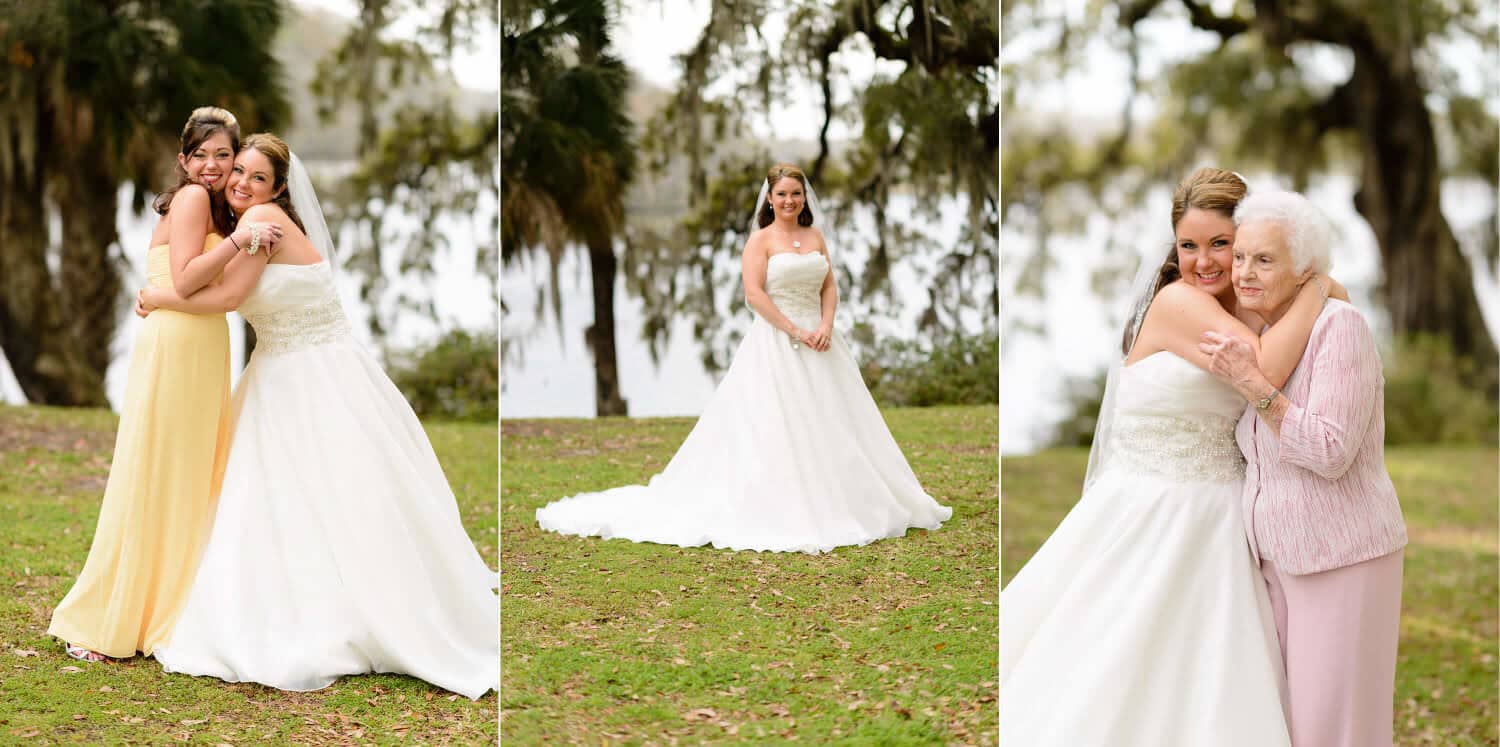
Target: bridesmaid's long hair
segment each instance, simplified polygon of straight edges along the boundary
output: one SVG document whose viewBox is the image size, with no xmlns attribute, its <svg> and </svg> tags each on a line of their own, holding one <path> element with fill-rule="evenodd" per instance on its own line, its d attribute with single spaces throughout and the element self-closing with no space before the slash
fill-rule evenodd
<svg viewBox="0 0 1500 747">
<path fill-rule="evenodd" d="M 793 178 L 800 182 L 804 189 L 804 206 L 798 217 L 798 224 L 805 227 L 813 225 L 813 215 L 807 197 L 807 179 L 805 173 L 797 166 L 787 163 L 779 163 L 768 170 L 766 180 L 766 187 L 768 199 L 777 182 L 784 178 Z M 757 217 L 759 227 L 764 228 L 774 222 L 775 214 L 769 202 L 761 203 Z"/>
<path fill-rule="evenodd" d="M 291 153 L 289 146 L 276 135 L 269 133 L 256 133 L 247 137 L 243 144 L 243 149 L 254 149 L 264 155 L 271 162 L 273 170 L 273 190 L 279 190 L 271 202 L 279 206 L 297 226 L 301 230 L 305 233 L 306 229 L 291 202 L 289 189 L 287 187 Z"/>
<path fill-rule="evenodd" d="M 1234 171 L 1205 166 L 1195 171 L 1177 184 L 1172 197 L 1171 221 L 1174 232 L 1182 217 L 1191 209 L 1211 210 L 1232 219 L 1235 208 L 1248 192 L 1248 186 Z M 1163 287 L 1181 278 L 1175 236 L 1151 286 L 1151 290 L 1138 306 L 1142 311 Z M 1139 318 L 1127 319 L 1122 339 L 1122 351 L 1128 355 L 1139 327 Z"/>
<path fill-rule="evenodd" d="M 237 153 L 240 147 L 240 128 L 235 116 L 226 109 L 205 105 L 194 110 L 185 124 L 180 137 L 180 154 L 188 156 L 208 139 L 221 132 L 227 133 L 231 142 L 231 149 Z M 211 218 L 216 229 L 224 236 L 234 231 L 235 219 L 222 192 L 209 191 Z M 175 170 L 177 178 L 176 184 L 158 195 L 152 202 L 152 207 L 157 214 L 165 216 L 177 191 L 192 182 L 183 166 L 178 162 Z M 223 178 L 228 182 L 226 173 Z"/>
</svg>

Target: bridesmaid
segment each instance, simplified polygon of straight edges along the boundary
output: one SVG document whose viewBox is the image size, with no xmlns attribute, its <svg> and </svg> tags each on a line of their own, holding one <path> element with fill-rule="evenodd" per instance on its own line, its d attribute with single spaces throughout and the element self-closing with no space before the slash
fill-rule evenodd
<svg viewBox="0 0 1500 747">
<path fill-rule="evenodd" d="M 150 652 L 165 641 L 187 596 L 211 522 L 228 447 L 229 340 L 224 314 L 154 313 L 141 324 L 132 352 L 111 469 L 89 555 L 75 584 L 53 613 L 48 633 L 63 640 L 69 657 L 92 662 Z M 152 234 L 147 273 L 148 285 L 173 288 L 183 296 L 212 283 L 233 262 L 265 262 L 280 229 L 261 228 L 247 225 L 232 233 L 233 219 L 222 192 L 239 145 L 240 129 L 232 113 L 214 106 L 195 109 L 182 131 L 176 185 L 156 198 L 152 207 L 162 216 Z M 265 252 L 246 252 L 254 241 Z"/>
</svg>

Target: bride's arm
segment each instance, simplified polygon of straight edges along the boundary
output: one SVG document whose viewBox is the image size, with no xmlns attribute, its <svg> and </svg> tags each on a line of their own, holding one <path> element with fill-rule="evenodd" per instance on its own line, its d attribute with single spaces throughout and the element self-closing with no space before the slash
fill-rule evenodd
<svg viewBox="0 0 1500 747">
<path fill-rule="evenodd" d="M 241 253 L 229 262 L 224 271 L 220 282 L 208 285 L 184 299 L 174 288 L 148 287 L 141 291 L 138 298 L 145 312 L 160 308 L 187 313 L 200 314 L 223 313 L 237 309 L 255 286 L 269 259 L 266 251 L 253 255 Z"/>
<path fill-rule="evenodd" d="M 202 227 L 209 222 L 210 200 L 207 190 L 200 185 L 190 184 L 185 186 L 174 196 L 166 217 L 171 223 L 169 243 L 169 268 L 173 287 L 180 296 L 189 296 L 208 285 L 236 257 L 249 241 L 249 222 L 242 221 L 239 228 L 206 253 L 202 250 L 204 245 Z"/>
<path fill-rule="evenodd" d="M 746 302 L 764 319 L 776 329 L 798 338 L 802 338 L 802 331 L 776 307 L 765 289 L 768 256 L 762 243 L 758 239 L 758 232 L 748 240 L 742 254 L 742 278 Z"/>
<path fill-rule="evenodd" d="M 838 300 L 838 291 L 830 255 L 826 243 L 818 229 L 813 229 L 819 238 L 820 245 L 819 250 L 829 264 L 829 269 L 820 290 L 821 310 L 821 321 L 817 332 L 825 338 L 831 337 Z"/>
<path fill-rule="evenodd" d="M 203 314 L 222 313 L 237 309 L 254 288 L 270 259 L 280 247 L 280 239 L 285 228 L 282 222 L 286 218 L 280 209 L 272 205 L 255 205 L 245 212 L 240 221 L 242 227 L 255 222 L 262 227 L 262 249 L 255 254 L 240 252 L 228 263 L 219 280 L 185 297 L 177 288 L 145 288 L 138 295 L 138 313 L 148 313 L 156 307 L 187 313 Z"/>
<path fill-rule="evenodd" d="M 1210 356 L 1198 349 L 1203 333 L 1210 331 L 1240 338 L 1248 343 L 1255 354 L 1258 367 L 1266 379 L 1278 387 L 1283 386 L 1300 361 L 1323 304 L 1322 294 L 1314 281 L 1303 284 L 1289 311 L 1263 334 L 1259 334 L 1226 310 L 1209 294 L 1180 282 L 1168 285 L 1159 292 L 1148 314 L 1147 323 L 1151 323 L 1153 315 L 1160 326 L 1161 349 L 1169 350 L 1205 370 L 1210 370 Z"/>
</svg>

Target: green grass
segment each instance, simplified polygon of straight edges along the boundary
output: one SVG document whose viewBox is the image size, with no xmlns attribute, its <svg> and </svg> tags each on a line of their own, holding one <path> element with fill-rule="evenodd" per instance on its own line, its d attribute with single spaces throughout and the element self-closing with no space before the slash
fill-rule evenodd
<svg viewBox="0 0 1500 747">
<path fill-rule="evenodd" d="M 1500 507 L 1496 500 L 1500 459 L 1495 448 L 1464 447 L 1388 447 L 1385 459 L 1404 511 L 1410 540 L 1404 560 L 1403 605 L 1398 661 L 1395 712 L 1396 743 L 1403 746 L 1434 745 L 1453 747 L 1497 744 L 1497 639 L 1500 635 L 1500 556 Z M 1036 550 L 1076 502 L 1087 460 L 1086 449 L 1057 449 L 1030 456 L 1004 459 L 1002 568 L 1007 582 Z"/>
<path fill-rule="evenodd" d="M 6 591 L 0 603 L 0 742 L 115 744 L 493 744 L 496 737 L 496 696 L 490 694 L 475 703 L 404 675 L 348 676 L 325 690 L 308 693 L 283 692 L 260 686 L 163 673 L 154 659 L 140 657 L 104 665 L 75 662 L 45 633 L 53 608 L 70 587 L 87 554 L 111 458 L 117 418 L 109 411 L 0 406 L 0 544 L 0 580 Z M 466 527 L 485 558 L 496 558 L 496 426 L 436 423 L 425 426 L 460 504 Z"/>
<path fill-rule="evenodd" d="M 886 420 L 925 489 L 955 512 L 945 527 L 820 555 L 743 552 L 563 536 L 538 529 L 534 509 L 574 493 L 643 482 L 663 467 L 694 424 L 690 418 L 502 421 L 502 735 L 507 745 L 752 743 L 875 744 L 995 744 L 997 737 L 997 416 L 992 406 L 886 410 Z"/>
</svg>

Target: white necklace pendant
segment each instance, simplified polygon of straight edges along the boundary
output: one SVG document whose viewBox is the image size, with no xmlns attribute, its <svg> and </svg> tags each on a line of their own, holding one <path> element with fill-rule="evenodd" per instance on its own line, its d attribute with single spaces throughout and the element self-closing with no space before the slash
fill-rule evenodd
<svg viewBox="0 0 1500 747">
<path fill-rule="evenodd" d="M 792 246 L 796 249 L 800 249 L 801 245 L 800 241 L 794 241 L 796 240 L 792 241 Z"/>
</svg>

